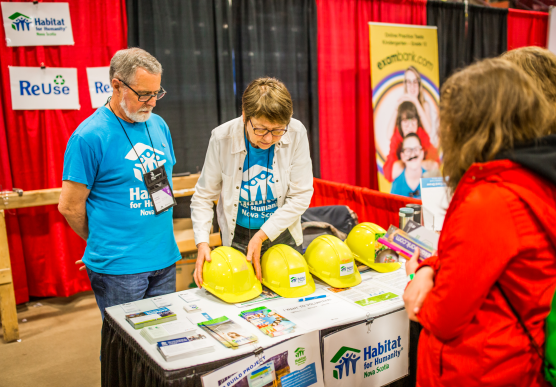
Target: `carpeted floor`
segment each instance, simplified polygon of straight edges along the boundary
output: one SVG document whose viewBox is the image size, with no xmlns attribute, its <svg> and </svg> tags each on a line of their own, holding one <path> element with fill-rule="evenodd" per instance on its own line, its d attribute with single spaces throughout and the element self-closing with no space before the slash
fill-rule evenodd
<svg viewBox="0 0 556 387">
<path fill-rule="evenodd" d="M 100 367 L 101 317 L 92 292 L 84 292 L 68 298 L 48 298 L 30 302 L 25 306 L 18 306 L 19 329 L 21 342 L 7 343 L 3 342 L 3 334 L 0 326 L 0 387 L 33 387 L 37 386 L 76 387 L 100 386 Z"/>
</svg>

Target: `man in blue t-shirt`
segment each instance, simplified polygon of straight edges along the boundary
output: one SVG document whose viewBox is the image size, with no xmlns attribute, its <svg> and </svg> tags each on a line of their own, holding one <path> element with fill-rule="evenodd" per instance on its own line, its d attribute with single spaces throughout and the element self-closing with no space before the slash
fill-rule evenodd
<svg viewBox="0 0 556 387">
<path fill-rule="evenodd" d="M 114 92 L 108 102 L 80 124 L 68 141 L 64 162 L 63 180 L 59 209 L 75 232 L 88 242 L 82 261 L 85 265 L 99 308 L 104 319 L 104 309 L 111 306 L 174 292 L 176 279 L 175 262 L 181 258 L 173 233 L 172 208 L 155 216 L 143 174 L 159 167 L 165 168 L 167 176 L 171 177 L 175 158 L 169 129 L 163 119 L 151 112 L 157 101 L 166 94 L 161 85 L 162 67 L 156 59 L 144 50 L 133 48 L 118 51 L 110 62 L 110 79 Z"/>
</svg>

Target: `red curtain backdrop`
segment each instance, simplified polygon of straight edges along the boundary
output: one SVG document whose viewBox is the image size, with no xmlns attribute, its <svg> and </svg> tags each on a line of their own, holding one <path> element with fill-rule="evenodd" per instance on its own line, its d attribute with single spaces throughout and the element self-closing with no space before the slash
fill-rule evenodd
<svg viewBox="0 0 556 387">
<path fill-rule="evenodd" d="M 319 115 L 320 139 L 321 177 L 327 180 L 378 189 L 373 126 L 370 73 L 369 31 L 368 22 L 378 22 L 422 25 L 426 25 L 426 0 L 317 0 L 318 34 Z"/>
<path fill-rule="evenodd" d="M 2 94 L 0 109 L 0 183 L 3 189 L 19 188 L 29 190 L 61 187 L 64 153 L 68 139 L 80 123 L 94 112 L 91 105 L 86 72 L 87 67 L 108 66 L 112 56 L 117 50 L 127 47 L 127 25 L 125 0 L 97 0 L 93 1 L 65 0 L 69 5 L 75 46 L 25 47 L 6 47 L 3 26 L 0 33 L 0 86 Z M 86 244 L 70 228 L 55 205 L 9 211 L 6 215 L 10 252 L 17 303 L 26 302 L 30 296 L 68 296 L 81 291 L 90 290 L 90 284 L 85 272 L 79 272 L 74 262 L 81 258 Z M 8 66 L 25 66 L 38 67 L 42 62 L 47 67 L 77 67 L 79 91 L 80 110 L 12 111 L 11 98 Z"/>
<path fill-rule="evenodd" d="M 348 205 L 358 216 L 359 222 L 372 222 L 386 229 L 391 225 L 398 225 L 399 219 L 399 209 L 410 203 L 421 204 L 421 200 L 413 199 L 372 190 L 367 188 L 357 187 L 341 183 L 337 183 L 314 178 L 314 193 L 310 207 L 334 205 Z"/>
<path fill-rule="evenodd" d="M 548 24 L 548 13 L 513 9 L 509 9 L 508 16 L 508 29 L 507 34 L 508 50 L 510 50 L 526 46 L 537 46 L 545 48 L 547 47 Z"/>
</svg>

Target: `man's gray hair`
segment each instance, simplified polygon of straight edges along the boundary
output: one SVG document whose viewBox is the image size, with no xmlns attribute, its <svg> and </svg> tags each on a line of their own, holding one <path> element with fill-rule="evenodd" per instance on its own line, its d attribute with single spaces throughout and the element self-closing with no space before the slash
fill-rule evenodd
<svg viewBox="0 0 556 387">
<path fill-rule="evenodd" d="M 129 84 L 133 84 L 137 68 L 142 68 L 152 74 L 162 74 L 163 68 L 156 58 L 143 49 L 137 48 L 121 49 L 115 53 L 111 60 L 109 74 L 110 78 L 110 82 L 115 78 L 119 79 Z"/>
</svg>

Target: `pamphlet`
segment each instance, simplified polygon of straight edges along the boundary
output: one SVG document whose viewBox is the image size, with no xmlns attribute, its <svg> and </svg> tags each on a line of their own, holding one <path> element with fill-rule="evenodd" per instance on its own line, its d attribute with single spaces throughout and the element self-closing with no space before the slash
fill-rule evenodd
<svg viewBox="0 0 556 387">
<path fill-rule="evenodd" d="M 205 334 L 194 334 L 182 338 L 157 342 L 157 348 L 166 361 L 171 361 L 214 351 L 214 346 Z"/>
<path fill-rule="evenodd" d="M 122 304 L 120 305 L 126 314 L 139 313 L 140 311 L 140 310 L 134 301 L 129 303 Z"/>
<path fill-rule="evenodd" d="M 426 229 L 425 227 L 418 223 L 410 220 L 406 225 L 403 231 L 407 233 L 412 237 L 420 241 L 436 250 L 438 249 L 438 244 L 440 236 L 439 234 L 431 230 Z"/>
<path fill-rule="evenodd" d="M 252 335 L 239 325 L 225 316 L 204 322 L 198 323 L 199 326 L 225 346 L 229 348 L 236 348 L 243 345 L 258 341 L 258 337 L 256 335 Z"/>
<path fill-rule="evenodd" d="M 177 319 L 176 314 L 169 309 L 165 307 L 161 308 L 143 312 L 126 315 L 126 320 L 130 325 L 136 329 L 140 329 L 148 326 L 173 321 Z"/>
<path fill-rule="evenodd" d="M 257 327 L 263 333 L 271 337 L 276 337 L 290 333 L 295 329 L 295 324 L 286 318 L 278 314 L 278 313 L 263 306 L 249 310 L 241 312 L 239 316 Z"/>
<path fill-rule="evenodd" d="M 181 291 L 183 292 L 179 292 L 178 295 L 181 299 L 187 303 L 195 302 L 200 300 L 200 298 L 197 294 L 192 291 Z"/>
<path fill-rule="evenodd" d="M 153 303 L 155 304 L 157 308 L 161 308 L 163 307 L 172 305 L 172 304 L 169 298 L 164 296 L 160 296 L 162 297 L 156 297 L 152 298 Z"/>
<path fill-rule="evenodd" d="M 403 290 L 394 288 L 372 279 L 373 280 L 364 281 L 356 287 L 337 294 L 338 297 L 342 298 L 350 303 L 358 306 L 375 315 L 385 311 L 385 310 L 403 306 L 403 302 L 402 298 Z"/>
<path fill-rule="evenodd" d="M 360 310 L 349 303 L 344 302 L 333 295 L 327 295 L 327 297 L 303 302 L 296 302 L 277 309 L 280 314 L 310 330 L 339 325 L 344 321 L 353 319 L 361 316 Z M 336 294 L 341 296 L 350 290 Z"/>
<path fill-rule="evenodd" d="M 160 341 L 177 339 L 185 337 L 193 332 L 197 329 L 197 326 L 186 320 L 181 320 L 160 325 L 150 326 L 141 329 L 140 334 L 151 344 L 155 344 Z"/>
<path fill-rule="evenodd" d="M 264 286 L 261 294 L 257 297 L 253 299 L 240 303 L 234 304 L 238 307 L 243 307 L 253 305 L 258 303 L 267 302 L 271 300 L 279 299 L 283 298 L 282 297 L 271 290 Z"/>
<path fill-rule="evenodd" d="M 436 252 L 436 250 L 417 239 L 416 239 L 397 227 L 391 225 L 383 238 L 379 238 L 379 241 L 408 258 L 410 258 L 417 248 L 419 248 L 420 261 L 421 261 L 430 257 Z"/>
</svg>

